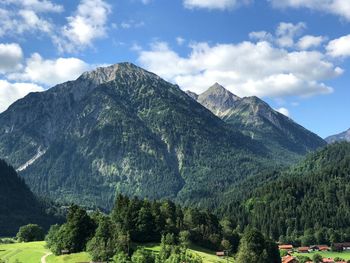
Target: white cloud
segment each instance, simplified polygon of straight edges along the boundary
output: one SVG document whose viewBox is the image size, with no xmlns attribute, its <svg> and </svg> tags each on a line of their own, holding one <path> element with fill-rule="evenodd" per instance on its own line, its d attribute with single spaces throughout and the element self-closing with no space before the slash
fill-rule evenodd
<svg viewBox="0 0 350 263">
<path fill-rule="evenodd" d="M 275 109 L 282 114 L 288 117 L 290 117 L 290 113 L 288 109 L 283 107 L 282 107 L 278 109 Z"/>
<path fill-rule="evenodd" d="M 37 12 L 54 12 L 59 13 L 57 12 L 62 12 L 64 9 L 62 5 L 55 4 L 48 0 L 2 0 L 2 4 L 8 4 L 6 5 L 13 4 L 19 6 L 28 10 L 31 10 Z"/>
<path fill-rule="evenodd" d="M 326 48 L 328 55 L 332 56 L 333 57 L 349 57 L 350 55 L 350 33 L 349 35 L 343 36 L 337 39 L 330 41 L 326 47 Z"/>
<path fill-rule="evenodd" d="M 94 40 L 105 37 L 106 35 L 107 26 L 106 25 L 108 17 L 111 11 L 111 6 L 102 0 L 81 0 L 80 4 L 79 4 L 75 15 L 71 16 L 67 18 L 68 24 L 64 26 L 61 30 L 61 34 L 55 37 L 54 41 L 58 46 L 59 50 L 63 52 L 64 51 L 73 52 L 91 45 Z"/>
<path fill-rule="evenodd" d="M 48 33 L 52 33 L 54 26 L 51 22 L 45 15 L 52 12 L 58 13 L 63 11 L 63 6 L 55 4 L 50 1 L 46 0 L 4 0 L 0 2 L 0 36 L 9 35 L 20 35 L 24 33 L 35 33 L 39 32 Z"/>
<path fill-rule="evenodd" d="M 125 21 L 120 24 L 120 27 L 124 29 L 137 28 L 142 27 L 146 24 L 142 21 L 139 21 L 139 22 L 132 20 L 128 20 L 130 21 Z"/>
<path fill-rule="evenodd" d="M 315 10 L 336 15 L 346 19 L 346 20 L 350 20 L 350 1 L 346 0 L 269 0 L 275 8 L 288 8 L 286 7 L 294 8 L 307 8 L 311 10 Z"/>
<path fill-rule="evenodd" d="M 12 103 L 21 98 L 27 95 L 28 93 L 33 92 L 39 92 L 44 90 L 43 88 L 35 84 L 29 83 L 11 83 L 5 80 L 0 80 L 0 112 L 2 112 L 6 110 Z"/>
<path fill-rule="evenodd" d="M 211 46 L 207 43 L 197 43 L 190 46 L 192 50 L 188 57 L 183 57 L 174 51 L 164 42 L 155 42 L 149 50 L 140 50 L 138 60 L 141 65 L 165 78 L 178 84 L 181 88 L 199 93 L 203 92 L 212 83 L 218 82 L 239 96 L 247 96 L 254 95 L 262 97 L 267 96 L 273 97 L 296 96 L 308 96 L 331 93 L 333 89 L 325 84 L 325 80 L 339 76 L 343 71 L 328 61 L 325 55 L 317 51 L 289 51 L 275 46 L 271 43 L 264 41 L 260 41 L 256 43 L 247 41 L 236 44 L 218 44 Z"/>
<path fill-rule="evenodd" d="M 318 36 L 306 35 L 299 39 L 297 46 L 300 48 L 298 49 L 306 50 L 312 48 L 319 47 L 326 39 L 326 38 L 322 36 Z"/>
<path fill-rule="evenodd" d="M 181 38 L 180 36 L 176 38 L 176 43 L 180 46 L 182 46 L 185 42 L 186 41 L 182 36 Z"/>
<path fill-rule="evenodd" d="M 0 73 L 4 74 L 5 73 L 14 71 L 20 69 L 23 56 L 23 53 L 21 48 L 18 44 L 14 43 L 6 44 L 1 44 L 0 42 Z"/>
<path fill-rule="evenodd" d="M 302 33 L 305 28 L 306 28 L 306 24 L 301 22 L 297 24 L 289 23 L 281 22 L 283 23 L 280 23 L 276 31 L 276 42 L 279 46 L 284 47 L 293 47 L 294 45 L 294 38 Z"/>
<path fill-rule="evenodd" d="M 196 8 L 215 9 L 223 10 L 227 9 L 231 9 L 243 4 L 247 4 L 251 2 L 250 0 L 184 0 L 183 3 L 185 7 L 186 8 L 191 9 Z"/>
<path fill-rule="evenodd" d="M 269 41 L 269 42 L 273 41 L 274 37 L 269 33 L 265 31 L 257 31 L 249 33 L 249 38 L 253 40 L 265 41 Z"/>
<path fill-rule="evenodd" d="M 60 58 L 52 60 L 44 60 L 38 53 L 34 53 L 29 59 L 27 59 L 25 67 L 22 72 L 14 73 L 9 75 L 8 78 L 14 80 L 29 81 L 46 85 L 50 86 L 70 80 L 74 80 L 79 76 L 86 70 L 90 69 L 90 66 L 83 61 L 79 59 L 75 58 Z"/>
<path fill-rule="evenodd" d="M 305 46 L 310 45 L 306 48 L 298 48 L 301 49 L 307 49 L 312 46 L 316 47 L 316 41 L 320 41 L 320 38 L 323 41 L 324 38 L 320 36 L 321 37 L 306 36 L 299 40 L 299 43 L 295 43 L 295 39 L 302 34 L 307 27 L 305 23 L 301 22 L 294 24 L 293 23 L 281 22 L 277 27 L 274 34 L 264 31 L 258 31 L 249 33 L 249 38 L 253 40 L 262 41 L 267 41 L 275 44 L 281 47 L 286 48 L 294 48 L 300 44 Z"/>
</svg>

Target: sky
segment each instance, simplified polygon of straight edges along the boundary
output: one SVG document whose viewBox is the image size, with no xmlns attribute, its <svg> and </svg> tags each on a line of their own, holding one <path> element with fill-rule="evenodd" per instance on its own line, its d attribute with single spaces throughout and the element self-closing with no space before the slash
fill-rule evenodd
<svg viewBox="0 0 350 263">
<path fill-rule="evenodd" d="M 5 111 L 10 104 L 31 92 L 43 91 L 57 84 L 75 79 L 82 73 L 97 67 L 123 62 L 131 62 L 155 73 L 185 90 L 201 93 L 216 82 L 222 85 L 238 96 L 257 96 L 265 100 L 275 109 L 288 116 L 301 125 L 323 137 L 344 131 L 350 127 L 350 0 L 344 0 L 67 0 L 0 0 L 0 112 Z"/>
</svg>

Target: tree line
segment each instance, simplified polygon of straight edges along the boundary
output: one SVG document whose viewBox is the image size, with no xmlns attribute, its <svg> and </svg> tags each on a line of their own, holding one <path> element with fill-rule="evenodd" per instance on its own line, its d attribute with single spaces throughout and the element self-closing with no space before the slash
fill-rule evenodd
<svg viewBox="0 0 350 263">
<path fill-rule="evenodd" d="M 226 250 L 237 254 L 238 262 L 281 262 L 277 246 L 272 240 L 266 238 L 258 231 L 254 229 L 249 229 L 242 234 L 236 231 L 229 219 L 220 220 L 211 213 L 193 208 L 183 208 L 168 200 L 158 201 L 141 200 L 137 198 L 130 198 L 122 195 L 118 195 L 113 209 L 109 215 L 98 212 L 89 212 L 76 205 L 72 205 L 68 211 L 66 223 L 62 225 L 52 225 L 46 237 L 47 245 L 54 254 L 58 255 L 64 253 L 75 253 L 83 251 L 89 252 L 95 261 L 103 261 L 114 260 L 114 262 L 143 262 L 147 263 L 180 262 L 198 263 L 202 262 L 201 258 L 189 250 L 189 245 L 193 244 L 216 251 L 221 250 Z M 152 242 L 161 244 L 159 253 L 153 253 L 141 245 Z"/>
</svg>

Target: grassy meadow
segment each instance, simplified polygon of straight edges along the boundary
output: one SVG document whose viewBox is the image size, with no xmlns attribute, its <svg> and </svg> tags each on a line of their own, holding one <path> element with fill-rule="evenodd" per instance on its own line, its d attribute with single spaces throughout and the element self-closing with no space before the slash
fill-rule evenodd
<svg viewBox="0 0 350 263">
<path fill-rule="evenodd" d="M 45 241 L 39 242 L 20 243 L 6 244 L 0 244 L 0 259 L 4 260 L 7 263 L 37 263 L 41 262 L 41 258 L 46 254 L 50 252 L 45 246 Z M 49 255 L 46 259 L 46 263 L 69 263 L 84 262 L 88 262 L 92 259 L 87 252 L 58 256 L 53 255 Z M 226 259 L 218 258 L 215 254 L 215 252 L 204 249 L 196 246 L 192 246 L 190 251 L 202 257 L 204 263 L 223 263 L 228 261 Z M 159 244 L 148 244 L 143 246 L 149 250 L 154 251 L 154 253 L 158 253 L 160 249 Z M 229 258 L 229 262 L 233 262 L 233 258 Z M 350 259 L 350 253 L 349 256 Z"/>
<path fill-rule="evenodd" d="M 324 252 L 319 252 L 301 253 L 293 253 L 293 256 L 302 255 L 302 256 L 306 256 L 312 259 L 313 255 L 315 254 L 319 254 L 324 258 L 333 258 L 339 257 L 346 260 L 350 260 L 350 251 L 338 252 L 326 251 Z"/>
</svg>

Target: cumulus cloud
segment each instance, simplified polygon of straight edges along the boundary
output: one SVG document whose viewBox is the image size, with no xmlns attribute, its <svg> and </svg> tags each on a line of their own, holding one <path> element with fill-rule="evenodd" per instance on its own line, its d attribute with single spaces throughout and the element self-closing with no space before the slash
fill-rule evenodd
<svg viewBox="0 0 350 263">
<path fill-rule="evenodd" d="M 318 36 L 306 35 L 299 39 L 297 46 L 300 48 L 298 49 L 306 50 L 311 48 L 315 48 L 320 46 L 326 39 L 326 38 L 322 36 Z"/>
<path fill-rule="evenodd" d="M 91 68 L 88 64 L 81 60 L 73 57 L 69 58 L 60 58 L 52 60 L 46 59 L 48 60 L 43 59 L 38 53 L 34 53 L 31 57 L 27 59 L 26 64 L 23 71 L 15 73 L 9 74 L 7 78 L 14 80 L 29 81 L 46 85 L 46 86 L 50 86 L 70 80 L 74 80 L 84 72 Z"/>
<path fill-rule="evenodd" d="M 28 93 L 33 92 L 39 92 L 44 90 L 42 87 L 35 84 L 29 83 L 12 83 L 5 80 L 0 80 L 0 112 L 2 112 L 6 110 L 12 103 L 21 98 L 27 95 Z"/>
<path fill-rule="evenodd" d="M 312 47 L 315 48 L 321 44 L 325 39 L 323 36 L 316 37 L 312 36 L 305 36 L 300 39 L 298 43 L 296 43 L 296 39 L 301 36 L 304 31 L 307 27 L 305 23 L 301 22 L 294 24 L 293 23 L 281 22 L 277 27 L 274 34 L 264 31 L 258 31 L 249 33 L 249 38 L 253 40 L 262 41 L 267 41 L 284 48 L 293 48 L 297 47 L 300 49 L 308 49 Z"/>
<path fill-rule="evenodd" d="M 276 33 L 276 41 L 279 46 L 284 47 L 293 47 L 295 37 L 301 35 L 301 34 L 306 27 L 306 24 L 302 22 L 297 23 L 297 24 L 281 22 L 277 28 Z"/>
<path fill-rule="evenodd" d="M 278 112 L 288 117 L 290 117 L 290 113 L 288 109 L 283 107 L 280 108 L 276 110 L 278 111 Z"/>
<path fill-rule="evenodd" d="M 94 40 L 105 37 L 106 35 L 107 26 L 106 25 L 108 17 L 111 11 L 111 6 L 102 0 L 81 0 L 80 4 L 78 5 L 76 13 L 74 15 L 67 18 L 67 25 L 63 26 L 61 30 L 61 34 L 54 37 L 54 41 L 57 45 L 60 51 L 63 52 L 64 51 L 73 52 L 91 45 Z"/>
<path fill-rule="evenodd" d="M 207 43 L 197 43 L 190 45 L 191 53 L 187 56 L 181 56 L 169 47 L 167 43 L 161 42 L 156 42 L 147 50 L 140 50 L 138 60 L 141 65 L 167 79 L 176 83 L 185 90 L 189 90 L 200 93 L 207 89 L 210 84 L 218 82 L 226 87 L 232 92 L 240 96 L 249 96 L 254 95 L 262 97 L 267 96 L 273 97 L 296 96 L 309 96 L 330 93 L 334 90 L 323 82 L 338 76 L 344 72 L 329 61 L 325 55 L 317 51 L 289 51 L 266 41 L 251 42 L 246 41 L 236 44 L 231 43 L 211 45 Z"/>
<path fill-rule="evenodd" d="M 223 10 L 227 9 L 231 9 L 243 4 L 247 4 L 251 2 L 250 0 L 184 0 L 183 3 L 185 8 L 192 9 L 196 8 L 215 9 Z"/>
<path fill-rule="evenodd" d="M 52 12 L 58 13 L 63 11 L 63 6 L 55 4 L 50 1 L 46 0 L 4 0 L 0 2 L 0 36 L 9 35 L 19 35 L 25 33 L 41 32 L 46 33 L 51 33 L 54 27 L 54 26 L 51 22 L 45 15 Z"/>
<path fill-rule="evenodd" d="M 337 39 L 330 41 L 326 47 L 326 48 L 328 55 L 332 56 L 333 57 L 341 57 L 345 58 L 346 57 L 350 57 L 350 33 L 349 35 L 343 36 Z"/>
<path fill-rule="evenodd" d="M 10 72 L 17 70 L 21 67 L 21 60 L 22 62 L 23 53 L 21 48 L 18 44 L 14 43 L 6 44 L 1 44 L 0 42 L 0 73 L 4 74 Z"/>
<path fill-rule="evenodd" d="M 336 15 L 346 19 L 346 20 L 350 20 L 350 1 L 346 0 L 269 0 L 275 8 L 307 8 L 311 10 L 315 10 Z"/>
</svg>

